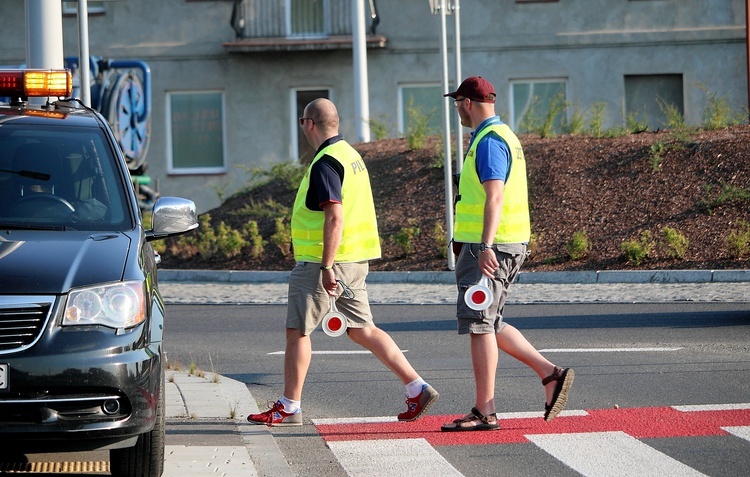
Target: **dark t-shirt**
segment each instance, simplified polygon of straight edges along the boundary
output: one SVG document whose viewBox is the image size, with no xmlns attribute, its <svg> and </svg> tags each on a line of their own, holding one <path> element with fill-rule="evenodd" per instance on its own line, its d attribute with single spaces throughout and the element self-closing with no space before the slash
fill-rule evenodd
<svg viewBox="0 0 750 477">
<path fill-rule="evenodd" d="M 310 177 L 310 181 L 305 204 L 308 209 L 315 211 L 323 211 L 322 206 L 328 203 L 342 203 L 341 193 L 344 176 L 344 168 L 337 160 L 328 155 L 323 155 L 312 167 Z M 334 143 L 344 139 L 339 135 L 331 138 L 324 142 L 320 147 L 317 152 Z"/>
</svg>

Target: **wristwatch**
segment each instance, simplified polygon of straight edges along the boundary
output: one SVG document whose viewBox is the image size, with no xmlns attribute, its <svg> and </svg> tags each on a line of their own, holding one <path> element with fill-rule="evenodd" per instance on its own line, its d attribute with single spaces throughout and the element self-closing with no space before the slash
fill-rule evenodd
<svg viewBox="0 0 750 477">
<path fill-rule="evenodd" d="M 479 253 L 484 252 L 492 249 L 492 244 L 482 243 L 480 243 L 479 246 Z"/>
<path fill-rule="evenodd" d="M 329 266 L 321 266 L 320 269 L 323 270 L 331 270 L 333 269 L 333 265 Z"/>
</svg>

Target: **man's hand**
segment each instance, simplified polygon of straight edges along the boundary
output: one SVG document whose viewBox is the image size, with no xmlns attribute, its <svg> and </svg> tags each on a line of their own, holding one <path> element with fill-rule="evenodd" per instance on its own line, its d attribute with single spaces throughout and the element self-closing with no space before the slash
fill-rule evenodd
<svg viewBox="0 0 750 477">
<path fill-rule="evenodd" d="M 486 276 L 490 278 L 494 278 L 494 274 L 498 267 L 499 267 L 499 263 L 496 257 L 495 251 L 489 248 L 483 252 L 479 252 L 478 259 L 478 264 L 481 272 Z"/>
<path fill-rule="evenodd" d="M 321 270 L 321 280 L 322 284 L 326 291 L 330 296 L 337 296 L 336 292 L 338 285 L 335 274 L 334 269 L 328 270 Z"/>
</svg>

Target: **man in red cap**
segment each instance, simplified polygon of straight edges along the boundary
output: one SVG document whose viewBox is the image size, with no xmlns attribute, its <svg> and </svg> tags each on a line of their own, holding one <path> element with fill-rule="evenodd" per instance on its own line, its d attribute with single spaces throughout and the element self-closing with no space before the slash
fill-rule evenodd
<svg viewBox="0 0 750 477">
<path fill-rule="evenodd" d="M 465 431 L 499 429 L 494 404 L 495 379 L 499 349 L 532 368 L 542 380 L 546 394 L 544 417 L 548 422 L 564 409 L 574 377 L 574 369 L 556 366 L 541 355 L 516 328 L 503 322 L 502 314 L 510 283 L 515 279 L 527 254 L 527 247 L 530 237 L 530 226 L 525 158 L 521 144 L 509 127 L 501 122 L 494 109 L 496 94 L 492 83 L 479 76 L 472 76 L 463 81 L 456 91 L 445 95 L 453 98 L 463 126 L 474 129 L 460 177 L 454 231 L 454 250 L 458 255 L 455 272 L 458 288 L 457 317 L 459 334 L 469 334 L 476 391 L 476 402 L 470 413 L 440 427 L 444 431 Z M 479 311 L 469 308 L 464 299 L 467 289 L 478 282 L 482 276 L 488 276 L 493 299 L 486 309 Z"/>
</svg>

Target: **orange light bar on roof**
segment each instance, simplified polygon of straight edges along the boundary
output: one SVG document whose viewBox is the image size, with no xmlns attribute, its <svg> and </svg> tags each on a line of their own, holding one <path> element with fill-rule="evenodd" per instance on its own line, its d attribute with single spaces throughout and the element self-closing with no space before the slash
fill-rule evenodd
<svg viewBox="0 0 750 477">
<path fill-rule="evenodd" d="M 72 76 L 69 70 L 0 70 L 0 96 L 28 98 L 29 97 L 69 97 L 72 93 Z"/>
</svg>

